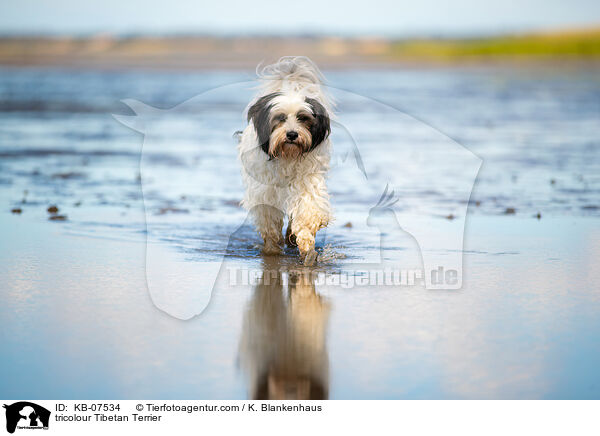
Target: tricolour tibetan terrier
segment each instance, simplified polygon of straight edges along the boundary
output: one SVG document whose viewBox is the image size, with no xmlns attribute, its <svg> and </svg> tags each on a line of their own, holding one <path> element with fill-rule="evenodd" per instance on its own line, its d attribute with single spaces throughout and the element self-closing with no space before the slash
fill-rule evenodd
<svg viewBox="0 0 600 436">
<path fill-rule="evenodd" d="M 259 75 L 261 82 L 260 93 L 250 104 L 247 110 L 248 125 L 241 135 L 238 150 L 246 190 L 242 206 L 252 213 L 256 227 L 264 241 L 263 253 L 268 254 L 281 254 L 284 242 L 282 231 L 284 216 L 289 217 L 285 240 L 288 245 L 297 245 L 304 265 L 312 265 L 316 260 L 315 237 L 318 230 L 327 226 L 331 219 L 330 203 L 325 181 L 330 162 L 330 120 L 332 105 L 322 89 L 322 76 L 319 70 L 307 57 L 284 57 L 274 64 L 263 68 Z"/>
</svg>

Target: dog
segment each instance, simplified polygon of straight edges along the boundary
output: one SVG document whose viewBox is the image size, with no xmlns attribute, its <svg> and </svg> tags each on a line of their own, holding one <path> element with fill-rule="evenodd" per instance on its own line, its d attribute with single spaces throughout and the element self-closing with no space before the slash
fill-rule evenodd
<svg viewBox="0 0 600 436">
<path fill-rule="evenodd" d="M 282 253 L 284 243 L 298 247 L 301 261 L 308 266 L 313 265 L 317 260 L 318 255 L 315 249 L 315 239 L 317 231 L 327 226 L 332 220 L 330 203 L 326 185 L 326 179 L 330 164 L 331 143 L 330 138 L 333 103 L 323 89 L 323 75 L 312 61 L 305 57 L 283 57 L 277 63 L 264 67 L 258 74 L 261 83 L 259 93 L 246 108 L 248 125 L 240 135 L 238 147 L 238 156 L 241 163 L 245 192 L 241 205 L 251 214 L 256 227 L 264 242 L 262 250 L 265 255 L 276 255 Z M 282 231 L 285 215 L 288 219 L 288 225 L 284 241 Z"/>
</svg>

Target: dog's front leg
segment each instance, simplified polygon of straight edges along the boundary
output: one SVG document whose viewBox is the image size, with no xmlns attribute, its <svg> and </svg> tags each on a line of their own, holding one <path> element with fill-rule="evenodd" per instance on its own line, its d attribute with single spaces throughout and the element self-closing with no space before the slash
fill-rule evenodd
<svg viewBox="0 0 600 436">
<path fill-rule="evenodd" d="M 272 255 L 281 254 L 283 242 L 282 232 L 283 222 L 283 212 L 276 207 L 265 205 L 258 205 L 253 210 L 256 225 L 258 230 L 264 241 L 263 253 L 267 255 Z"/>
<path fill-rule="evenodd" d="M 290 214 L 292 218 L 292 232 L 295 237 L 295 241 L 299 249 L 300 256 L 304 264 L 308 266 L 314 264 L 317 258 L 317 254 L 315 250 L 315 239 L 317 231 L 322 228 L 327 226 L 330 219 L 330 208 L 327 193 L 323 191 L 318 198 L 314 195 L 306 193 L 300 194 L 292 204 L 292 210 Z"/>
</svg>

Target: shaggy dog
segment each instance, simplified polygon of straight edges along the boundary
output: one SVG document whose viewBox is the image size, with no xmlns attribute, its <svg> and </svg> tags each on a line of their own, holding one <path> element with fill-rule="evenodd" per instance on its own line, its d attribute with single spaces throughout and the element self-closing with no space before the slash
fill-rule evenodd
<svg viewBox="0 0 600 436">
<path fill-rule="evenodd" d="M 261 83 L 259 95 L 249 104 L 247 111 L 248 125 L 241 135 L 238 150 L 239 158 L 242 164 L 242 174 L 246 190 L 241 205 L 251 213 L 258 231 L 264 240 L 263 253 L 269 255 L 281 254 L 284 242 L 282 231 L 285 216 L 289 217 L 285 240 L 288 245 L 297 245 L 301 259 L 306 266 L 316 263 L 315 237 L 318 230 L 327 226 L 331 219 L 331 212 L 325 180 L 329 167 L 331 145 L 329 140 L 332 105 L 321 87 L 323 77 L 318 69 L 307 57 L 283 57 L 275 64 L 264 67 L 258 75 Z"/>
</svg>

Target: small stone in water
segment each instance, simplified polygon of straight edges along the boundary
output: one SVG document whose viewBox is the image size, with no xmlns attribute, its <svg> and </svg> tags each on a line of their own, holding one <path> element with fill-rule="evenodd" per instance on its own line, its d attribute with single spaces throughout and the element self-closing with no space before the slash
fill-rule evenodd
<svg viewBox="0 0 600 436">
<path fill-rule="evenodd" d="M 20 208 L 14 208 L 10 211 L 14 214 L 20 214 L 22 213 L 22 209 Z"/>
<path fill-rule="evenodd" d="M 182 214 L 188 214 L 190 210 L 186 209 L 171 207 L 163 207 L 158 211 L 158 215 L 164 215 L 169 213 Z"/>
<path fill-rule="evenodd" d="M 510 207 L 506 208 L 506 209 L 504 213 L 508 215 L 511 215 L 516 213 L 516 209 L 511 207 Z"/>
<path fill-rule="evenodd" d="M 343 225 L 343 227 L 348 228 L 352 228 L 353 226 L 351 222 L 347 222 L 347 223 Z"/>
<path fill-rule="evenodd" d="M 67 220 L 67 216 L 65 215 L 53 215 L 49 217 L 49 220 L 58 221 L 65 221 Z"/>
<path fill-rule="evenodd" d="M 55 214 L 59 211 L 58 207 L 54 205 L 50 206 L 47 208 L 48 213 Z"/>
</svg>

